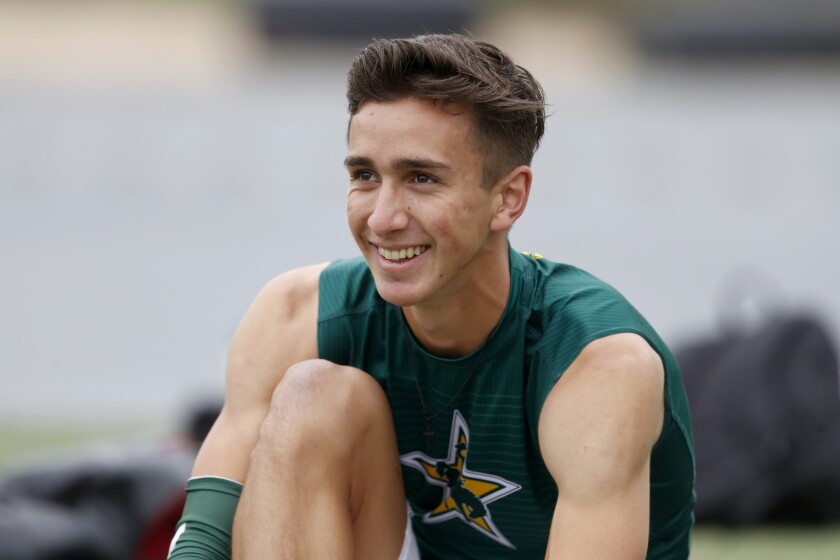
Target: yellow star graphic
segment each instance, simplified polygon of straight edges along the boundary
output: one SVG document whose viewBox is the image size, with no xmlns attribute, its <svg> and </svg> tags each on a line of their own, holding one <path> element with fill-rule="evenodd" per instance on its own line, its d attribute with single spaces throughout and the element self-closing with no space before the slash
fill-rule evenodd
<svg viewBox="0 0 840 560">
<path fill-rule="evenodd" d="M 467 467 L 467 459 L 469 443 L 469 429 L 460 412 L 456 410 L 453 414 L 452 428 L 450 440 L 450 453 L 446 459 L 434 459 L 421 452 L 412 452 L 401 457 L 401 462 L 420 471 L 428 482 L 444 488 L 443 496 L 440 504 L 421 518 L 426 523 L 436 523 L 457 518 L 494 540 L 511 548 L 515 548 L 494 524 L 487 504 L 519 490 L 521 486 L 496 476 L 470 471 Z"/>
</svg>

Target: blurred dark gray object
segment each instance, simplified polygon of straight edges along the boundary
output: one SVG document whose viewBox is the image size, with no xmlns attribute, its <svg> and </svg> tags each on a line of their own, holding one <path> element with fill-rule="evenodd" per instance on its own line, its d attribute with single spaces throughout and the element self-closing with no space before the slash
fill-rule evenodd
<svg viewBox="0 0 840 560">
<path fill-rule="evenodd" d="M 194 458 L 193 445 L 173 445 L 169 443 L 155 443 L 147 445 L 111 446 L 72 457 L 62 457 L 28 466 L 19 472 L 8 474 L 0 484 L 0 557 L 4 560 L 56 560 L 60 559 L 123 560 L 137 557 L 134 552 L 150 519 L 170 502 L 181 495 Z"/>
<path fill-rule="evenodd" d="M 252 4 L 260 26 L 267 37 L 272 39 L 313 37 L 318 38 L 361 39 L 403 37 L 435 32 L 464 32 L 477 13 L 476 3 L 471 0 L 407 0 L 403 1 L 385 0 L 253 0 Z"/>
<path fill-rule="evenodd" d="M 212 399 L 208 398 L 192 405 L 184 423 L 190 436 L 197 447 L 203 442 L 210 431 L 222 409 L 223 403 L 223 398 Z"/>
<path fill-rule="evenodd" d="M 766 522 L 837 522 L 840 518 L 840 387 L 837 352 L 821 323 L 809 315 L 788 313 L 772 316 L 763 326 L 739 333 L 731 330 L 717 338 L 702 340 L 677 350 L 676 355 L 682 371 L 691 408 L 694 431 L 697 478 L 696 521 L 739 525 Z"/>
<path fill-rule="evenodd" d="M 784 0 L 719 0 L 714 2 L 684 2 L 665 5 L 657 3 L 658 11 L 644 19 L 642 26 L 642 42 L 651 52 L 695 56 L 760 55 L 840 55 L 840 3 L 836 0 L 802 0 L 795 2 Z"/>
</svg>

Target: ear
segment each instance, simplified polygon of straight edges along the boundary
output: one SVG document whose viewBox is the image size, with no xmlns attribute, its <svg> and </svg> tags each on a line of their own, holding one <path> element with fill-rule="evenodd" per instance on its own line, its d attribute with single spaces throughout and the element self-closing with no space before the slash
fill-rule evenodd
<svg viewBox="0 0 840 560">
<path fill-rule="evenodd" d="M 532 172 L 530 167 L 523 165 L 515 168 L 503 177 L 493 188 L 495 192 L 494 198 L 495 208 L 490 224 L 490 230 L 497 233 L 509 230 L 524 211 L 528 201 L 532 179 Z"/>
</svg>

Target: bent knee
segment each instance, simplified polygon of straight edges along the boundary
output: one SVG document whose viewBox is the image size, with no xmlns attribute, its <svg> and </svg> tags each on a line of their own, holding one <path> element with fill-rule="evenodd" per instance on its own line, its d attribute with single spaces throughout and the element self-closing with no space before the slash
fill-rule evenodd
<svg viewBox="0 0 840 560">
<path fill-rule="evenodd" d="M 310 404 L 329 404 L 335 406 L 343 406 L 365 404 L 371 404 L 380 397 L 388 402 L 379 384 L 372 376 L 361 370 L 353 367 L 340 365 L 321 359 L 302 361 L 289 368 L 275 389 L 271 402 L 281 404 L 290 397 L 303 400 Z"/>
<path fill-rule="evenodd" d="M 377 381 L 361 369 L 341 365 L 318 359 L 301 362 L 289 368 L 274 391 L 266 423 L 289 429 L 291 423 L 294 428 L 328 432 L 333 434 L 361 427 L 368 422 L 391 418 L 387 397 Z"/>
</svg>

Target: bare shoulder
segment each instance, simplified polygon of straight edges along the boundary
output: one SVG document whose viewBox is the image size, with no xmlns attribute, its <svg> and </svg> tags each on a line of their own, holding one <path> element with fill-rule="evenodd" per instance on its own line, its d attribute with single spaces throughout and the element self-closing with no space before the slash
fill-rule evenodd
<svg viewBox="0 0 840 560">
<path fill-rule="evenodd" d="M 239 325 L 230 350 L 228 365 L 228 393 L 240 389 L 240 381 L 248 384 L 246 391 L 259 390 L 261 399 L 266 402 L 286 369 L 300 361 L 317 358 L 317 332 L 318 290 L 320 274 L 327 264 L 321 264 L 292 270 L 275 277 L 258 294 Z"/>
<path fill-rule="evenodd" d="M 547 398 L 539 419 L 539 437 L 545 460 L 555 478 L 560 477 L 579 485 L 581 477 L 597 484 L 612 481 L 620 483 L 623 476 L 633 476 L 649 459 L 650 452 L 661 431 L 664 414 L 664 367 L 659 356 L 642 337 L 630 332 L 608 336 L 591 342 L 563 374 Z"/>
<path fill-rule="evenodd" d="M 580 371 L 596 371 L 588 375 L 607 376 L 611 382 L 629 381 L 634 384 L 638 382 L 664 382 L 664 368 L 660 357 L 645 339 L 635 333 L 620 333 L 597 339 L 587 345 L 560 380 L 570 380 L 579 375 Z M 623 379 L 617 379 L 619 371 Z"/>
<path fill-rule="evenodd" d="M 294 269 L 277 276 L 267 283 L 257 296 L 248 312 L 250 314 L 265 315 L 267 320 L 287 322 L 309 318 L 314 310 L 317 318 L 318 292 L 320 275 L 327 263 L 315 265 Z"/>
</svg>

